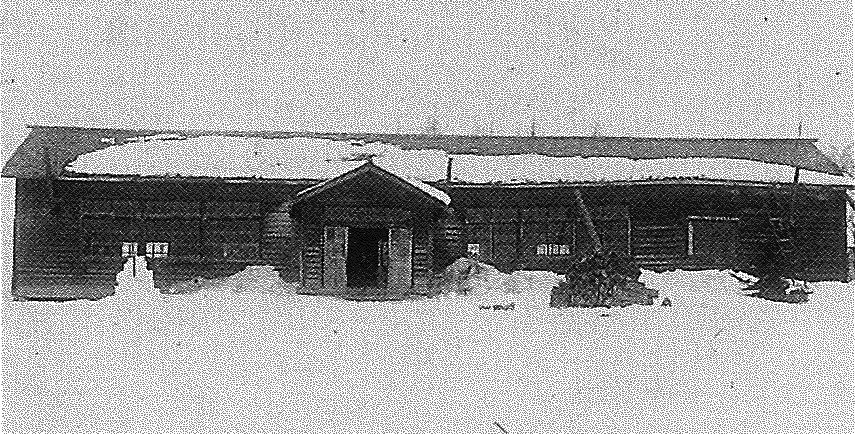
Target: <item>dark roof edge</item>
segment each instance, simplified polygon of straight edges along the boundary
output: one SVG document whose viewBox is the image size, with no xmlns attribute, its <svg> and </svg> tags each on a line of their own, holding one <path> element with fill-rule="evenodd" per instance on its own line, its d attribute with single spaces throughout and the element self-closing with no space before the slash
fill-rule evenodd
<svg viewBox="0 0 855 434">
<path fill-rule="evenodd" d="M 340 140 L 381 141 L 398 145 L 405 149 L 442 149 L 450 154 L 511 155 L 532 153 L 554 156 L 601 156 L 646 159 L 699 157 L 741 159 L 778 164 L 837 175 L 846 175 L 839 166 L 816 146 L 817 138 L 715 138 L 576 136 L 500 136 L 358 133 L 327 133 L 309 132 L 167 129 L 143 129 L 53 126 L 27 124 L 31 131 L 4 165 L 0 176 L 18 178 L 49 178 L 62 176 L 67 165 L 81 155 L 119 144 L 131 137 L 160 134 L 173 134 L 195 137 L 203 135 L 228 135 L 244 137 L 278 138 L 305 137 Z"/>
<path fill-rule="evenodd" d="M 551 182 L 528 182 L 504 183 L 500 182 L 486 183 L 475 183 L 455 181 L 449 182 L 444 180 L 432 181 L 421 181 L 433 187 L 454 188 L 556 188 L 567 187 L 590 187 L 620 185 L 715 185 L 757 187 L 788 186 L 789 182 L 771 182 L 691 178 L 665 178 L 663 179 L 653 179 L 609 181 Z M 302 179 L 298 180 L 274 178 L 241 178 L 235 177 L 229 178 L 211 177 L 173 176 L 97 175 L 65 176 L 55 178 L 60 181 L 101 182 L 161 182 L 186 183 L 254 184 L 276 184 L 304 186 L 308 188 L 324 183 L 333 179 Z M 855 191 L 855 185 L 839 184 L 827 184 L 805 183 L 801 182 L 800 186 L 814 188 L 841 188 Z"/>
<path fill-rule="evenodd" d="M 98 127 L 26 124 L 25 128 L 36 129 L 56 129 L 76 131 L 96 131 L 147 134 L 185 134 L 194 136 L 199 135 L 250 136 L 302 137 L 406 137 L 488 138 L 505 139 L 578 139 L 593 140 L 666 141 L 672 140 L 689 141 L 738 141 L 742 142 L 774 140 L 779 141 L 806 142 L 818 142 L 819 138 L 775 137 L 729 137 L 643 136 L 612 136 L 604 135 L 600 136 L 570 135 L 499 135 L 406 133 L 355 132 L 331 132 L 300 130 L 291 131 L 277 130 L 206 129 L 200 128 L 141 128 L 119 127 Z"/>
</svg>

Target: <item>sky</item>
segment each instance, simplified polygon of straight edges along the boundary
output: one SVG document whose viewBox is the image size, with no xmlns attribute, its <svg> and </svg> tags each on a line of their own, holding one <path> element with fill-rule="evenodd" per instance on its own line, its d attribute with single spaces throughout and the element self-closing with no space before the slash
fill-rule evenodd
<svg viewBox="0 0 855 434">
<path fill-rule="evenodd" d="M 805 137 L 817 137 L 824 152 L 851 155 L 853 98 L 852 2 L 706 1 L 691 2 L 583 1 L 470 4 L 417 2 L 332 2 L 325 4 L 174 1 L 126 1 L 105 6 L 100 2 L 3 2 L 2 87 L 3 160 L 20 141 L 24 124 L 224 129 L 458 133 L 465 134 L 530 134 L 532 123 L 538 135 L 675 136 L 684 137 L 796 137 L 801 119 Z"/>
</svg>

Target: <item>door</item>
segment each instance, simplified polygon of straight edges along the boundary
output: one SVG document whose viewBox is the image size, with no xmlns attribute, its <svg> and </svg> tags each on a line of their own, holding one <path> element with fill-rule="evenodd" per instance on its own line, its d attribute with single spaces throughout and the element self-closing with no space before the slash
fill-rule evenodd
<svg viewBox="0 0 855 434">
<path fill-rule="evenodd" d="M 372 228 L 371 229 L 350 227 L 348 231 L 347 242 L 347 263 L 346 267 L 347 279 L 347 287 L 352 288 L 379 288 L 385 286 L 386 274 L 383 246 L 388 242 L 388 230 Z"/>
<path fill-rule="evenodd" d="M 406 292 L 410 290 L 412 286 L 412 230 L 405 228 L 391 228 L 389 231 L 389 242 L 388 287 L 391 292 Z"/>
<path fill-rule="evenodd" d="M 346 270 L 347 246 L 347 227 L 324 227 L 324 252 L 323 275 L 323 287 L 327 291 L 343 292 L 346 288 L 347 281 Z"/>
</svg>

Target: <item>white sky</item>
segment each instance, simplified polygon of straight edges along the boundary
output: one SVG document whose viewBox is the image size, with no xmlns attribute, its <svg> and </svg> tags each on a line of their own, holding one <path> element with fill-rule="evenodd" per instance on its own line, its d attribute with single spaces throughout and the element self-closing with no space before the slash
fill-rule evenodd
<svg viewBox="0 0 855 434">
<path fill-rule="evenodd" d="M 807 136 L 820 138 L 822 147 L 840 149 L 852 142 L 852 2 L 744 2 L 740 5 L 714 1 L 683 2 L 583 1 L 552 3 L 513 2 L 499 7 L 423 6 L 421 1 L 405 4 L 331 2 L 323 6 L 259 4 L 167 1 L 161 2 L 124 2 L 109 8 L 99 2 L 3 2 L 2 101 L 4 159 L 20 139 L 21 124 L 34 123 L 109 126 L 399 132 L 420 132 L 435 118 L 442 133 L 528 134 L 530 118 L 535 113 L 538 134 L 591 134 L 596 125 L 601 135 L 795 137 L 801 111 Z"/>
</svg>

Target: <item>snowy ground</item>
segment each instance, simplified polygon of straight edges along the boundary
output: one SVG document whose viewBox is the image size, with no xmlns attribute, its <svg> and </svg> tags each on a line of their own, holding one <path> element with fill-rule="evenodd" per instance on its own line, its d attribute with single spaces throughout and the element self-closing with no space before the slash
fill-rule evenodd
<svg viewBox="0 0 855 434">
<path fill-rule="evenodd" d="M 811 301 L 803 306 L 773 303 L 740 295 L 735 280 L 720 272 L 645 274 L 644 279 L 674 301 L 671 309 L 659 306 L 604 310 L 543 308 L 556 276 L 543 273 L 485 276 L 484 283 L 503 278 L 503 287 L 521 289 L 515 311 L 477 310 L 479 294 L 402 302 L 362 303 L 295 295 L 257 269 L 245 277 L 210 283 L 196 293 L 166 296 L 122 287 L 119 295 L 97 302 L 45 303 L 7 303 L 3 307 L 3 427 L 5 432 L 250 431 L 321 432 L 500 432 L 496 422 L 509 432 L 853 432 L 853 285 L 816 283 Z M 246 286 L 255 280 L 262 288 Z"/>
</svg>

